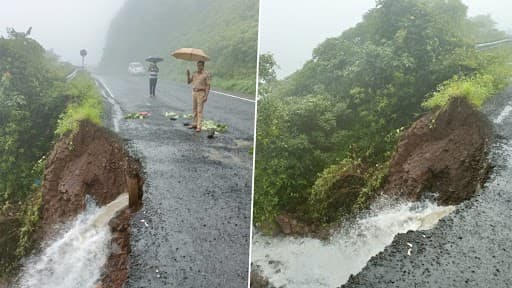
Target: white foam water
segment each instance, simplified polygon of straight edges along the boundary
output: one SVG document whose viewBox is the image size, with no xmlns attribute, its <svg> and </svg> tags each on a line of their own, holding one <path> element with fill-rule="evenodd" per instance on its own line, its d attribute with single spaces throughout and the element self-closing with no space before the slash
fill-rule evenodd
<svg viewBox="0 0 512 288">
<path fill-rule="evenodd" d="M 442 207 L 430 202 L 412 203 L 399 203 L 391 204 L 382 200 L 370 213 L 356 221 L 352 227 L 343 230 L 332 236 L 330 240 L 326 242 L 315 239 L 282 237 L 276 238 L 264 236 L 255 232 L 252 249 L 252 262 L 260 267 L 264 276 L 268 277 L 271 283 L 277 287 L 336 287 L 346 282 L 351 274 L 358 273 L 372 256 L 377 254 L 390 244 L 396 234 L 406 232 L 410 230 L 420 230 L 431 229 L 439 220 L 453 211 L 456 207 L 452 206 Z M 409 247 L 404 247 L 404 253 L 407 253 Z"/>
<path fill-rule="evenodd" d="M 125 193 L 109 204 L 100 208 L 93 204 L 88 206 L 86 210 L 68 225 L 66 230 L 58 235 L 55 240 L 49 243 L 40 255 L 33 256 L 25 264 L 18 282 L 17 287 L 22 288 L 34 287 L 47 288 L 82 288 L 94 287 L 101 275 L 101 270 L 110 252 L 109 242 L 111 238 L 111 234 L 108 222 L 121 210 L 128 206 L 128 194 Z"/>
</svg>

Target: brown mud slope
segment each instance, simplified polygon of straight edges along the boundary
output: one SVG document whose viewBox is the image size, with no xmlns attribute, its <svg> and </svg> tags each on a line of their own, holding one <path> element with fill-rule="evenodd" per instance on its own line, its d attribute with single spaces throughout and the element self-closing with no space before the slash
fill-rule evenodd
<svg viewBox="0 0 512 288">
<path fill-rule="evenodd" d="M 492 127 L 487 118 L 464 99 L 457 97 L 452 100 L 447 107 L 436 113 L 429 113 L 418 120 L 408 129 L 398 144 L 397 149 L 391 160 L 388 180 L 384 188 L 386 194 L 396 195 L 409 200 L 419 200 L 424 192 L 431 192 L 438 193 L 437 202 L 443 205 L 457 204 L 472 197 L 479 189 L 486 179 L 489 169 L 487 156 L 492 134 Z"/>
<path fill-rule="evenodd" d="M 56 144 L 47 161 L 42 189 L 43 193 L 42 221 L 44 234 L 48 235 L 55 224 L 61 223 L 77 215 L 84 209 L 86 204 L 85 199 L 86 195 L 90 195 L 98 204 L 102 206 L 114 200 L 118 195 L 128 192 L 130 196 L 130 207 L 137 208 L 138 204 L 133 200 L 140 200 L 142 196 L 143 177 L 141 164 L 129 155 L 121 139 L 106 129 L 85 121 L 80 123 L 79 131 L 73 135 L 64 137 Z M 121 287 L 127 276 L 127 267 L 129 248 L 129 228 L 130 210 L 126 209 L 109 223 L 113 233 L 112 246 L 112 252 L 105 266 L 105 279 L 107 279 L 101 287 Z"/>
</svg>

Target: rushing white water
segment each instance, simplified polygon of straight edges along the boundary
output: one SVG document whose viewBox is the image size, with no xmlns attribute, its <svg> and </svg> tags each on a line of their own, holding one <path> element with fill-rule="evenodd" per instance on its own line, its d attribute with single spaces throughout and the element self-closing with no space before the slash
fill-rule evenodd
<svg viewBox="0 0 512 288">
<path fill-rule="evenodd" d="M 395 204 L 390 206 L 381 202 L 379 207 L 374 207 L 371 213 L 360 219 L 349 229 L 342 231 L 331 237 L 330 241 L 324 242 L 316 239 L 304 238 L 274 238 L 264 236 L 258 233 L 254 234 L 252 253 L 252 262 L 260 267 L 264 275 L 269 278 L 270 282 L 277 287 L 336 287 L 347 281 L 349 276 L 360 271 L 371 257 L 381 251 L 391 243 L 396 234 L 406 232 L 410 230 L 423 230 L 432 228 L 440 219 L 453 211 L 456 207 L 452 206 L 441 207 L 429 202 Z M 408 252 L 408 247 L 404 247 L 404 253 Z"/>
<path fill-rule="evenodd" d="M 23 288 L 27 287 L 54 288 L 94 287 L 100 276 L 102 267 L 106 261 L 109 254 L 111 234 L 108 222 L 119 211 L 128 206 L 128 194 L 121 195 L 114 201 L 103 207 L 99 208 L 92 204 L 67 227 L 55 240 L 48 244 L 41 254 L 30 258 L 24 267 L 17 287 Z"/>
</svg>

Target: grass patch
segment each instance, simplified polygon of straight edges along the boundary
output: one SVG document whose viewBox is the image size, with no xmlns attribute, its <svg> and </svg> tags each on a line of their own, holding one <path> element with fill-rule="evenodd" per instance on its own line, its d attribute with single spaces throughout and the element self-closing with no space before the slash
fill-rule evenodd
<svg viewBox="0 0 512 288">
<path fill-rule="evenodd" d="M 472 104 L 479 108 L 489 99 L 493 97 L 498 92 L 503 90 L 510 82 L 510 77 L 512 77 L 512 65 L 508 64 L 510 56 L 505 56 L 501 55 L 494 58 L 492 63 L 486 65 L 481 71 L 470 76 L 455 76 L 451 79 L 439 85 L 437 91 L 433 93 L 431 97 L 422 103 L 423 108 L 434 109 L 446 106 L 453 97 L 464 97 Z"/>
<path fill-rule="evenodd" d="M 101 125 L 101 116 L 103 112 L 103 104 L 101 96 L 92 78 L 88 75 L 82 73 L 78 75 L 72 81 L 68 83 L 66 94 L 70 96 L 70 102 L 65 111 L 59 118 L 57 128 L 55 132 L 57 135 L 61 136 L 69 132 L 73 133 L 77 131 L 80 121 L 84 120 L 88 120 L 96 124 Z"/>
<path fill-rule="evenodd" d="M 235 92 L 240 92 L 249 95 L 255 95 L 256 83 L 255 79 L 250 80 L 246 79 L 224 79 L 215 77 L 212 81 L 212 87 L 218 87 L 224 90 Z"/>
<path fill-rule="evenodd" d="M 471 103 L 477 107 L 481 107 L 483 103 L 499 90 L 496 80 L 493 76 L 485 74 L 478 74 L 470 78 L 462 77 L 455 77 L 441 84 L 437 92 L 434 93 L 432 97 L 423 103 L 423 107 L 433 109 L 446 106 L 453 97 L 464 97 Z"/>
</svg>

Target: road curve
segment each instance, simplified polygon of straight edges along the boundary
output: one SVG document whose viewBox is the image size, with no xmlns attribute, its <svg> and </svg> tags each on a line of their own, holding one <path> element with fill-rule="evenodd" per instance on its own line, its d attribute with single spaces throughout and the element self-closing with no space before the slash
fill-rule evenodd
<svg viewBox="0 0 512 288">
<path fill-rule="evenodd" d="M 392 244 L 379 254 L 371 258 L 366 267 L 341 287 L 363 287 L 367 288 L 376 287 L 483 287 L 512 287 L 512 223 L 512 155 L 512 87 L 490 102 L 485 109 L 486 114 L 494 121 L 497 138 L 491 153 L 491 161 L 495 167 L 490 179 L 479 194 L 474 198 L 458 206 L 456 211 L 440 221 L 434 229 L 426 231 L 410 231 L 396 236 Z"/>
<path fill-rule="evenodd" d="M 248 270 L 252 171 L 252 151 L 254 128 L 254 102 L 212 92 L 205 106 L 204 118 L 228 125 L 228 132 L 215 135 L 215 139 L 207 139 L 207 132 L 195 133 L 184 126 L 185 119 L 169 120 L 162 115 L 166 112 L 191 113 L 192 102 L 190 88 L 186 85 L 158 79 L 155 99 L 149 97 L 148 79 L 142 77 L 95 75 L 106 87 L 104 94 L 112 105 L 110 113 L 112 120 L 110 126 L 126 139 L 131 150 L 141 158 L 145 167 L 146 181 L 143 200 L 145 206 L 132 218 L 130 268 L 126 287 L 247 287 Z M 120 116 L 139 111 L 151 112 L 151 117 L 142 120 L 124 119 Z"/>
</svg>

